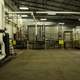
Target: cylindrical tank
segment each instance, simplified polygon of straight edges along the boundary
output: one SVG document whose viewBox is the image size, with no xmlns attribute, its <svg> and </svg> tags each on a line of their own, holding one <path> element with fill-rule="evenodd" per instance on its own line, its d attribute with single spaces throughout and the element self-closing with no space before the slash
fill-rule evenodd
<svg viewBox="0 0 80 80">
<path fill-rule="evenodd" d="M 4 0 L 0 0 L 0 30 L 4 29 L 5 20 L 4 13 L 5 15 L 4 8 Z M 0 32 L 0 38 L 1 50 L 0 49 L 1 53 L 0 60 L 4 59 L 6 55 L 5 50 L 5 46 L 3 40 L 3 34 L 4 33 Z"/>
<path fill-rule="evenodd" d="M 0 0 L 0 29 L 3 29 L 4 27 L 5 21 L 4 23 L 5 18 L 4 20 L 4 13 L 5 15 L 4 10 L 4 0 Z"/>
<path fill-rule="evenodd" d="M 4 29 L 4 23 L 5 25 L 4 18 L 4 0 L 0 0 L 0 30 L 3 29 Z M 3 33 L 0 32 L 0 41 L 3 41 L 3 37 L 2 39 L 3 36 Z"/>
</svg>

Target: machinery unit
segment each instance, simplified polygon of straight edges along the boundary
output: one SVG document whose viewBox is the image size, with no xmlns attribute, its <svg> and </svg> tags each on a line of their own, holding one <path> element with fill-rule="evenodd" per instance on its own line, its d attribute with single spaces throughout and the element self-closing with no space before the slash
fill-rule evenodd
<svg viewBox="0 0 80 80">
<path fill-rule="evenodd" d="M 4 0 L 0 0 L 0 63 L 3 63 L 9 59 L 13 58 L 11 57 L 10 57 L 12 53 L 10 51 L 10 46 L 9 39 L 10 41 L 9 35 L 10 34 L 6 33 L 5 28 L 5 14 L 4 7 L 5 9 L 4 4 Z"/>
</svg>

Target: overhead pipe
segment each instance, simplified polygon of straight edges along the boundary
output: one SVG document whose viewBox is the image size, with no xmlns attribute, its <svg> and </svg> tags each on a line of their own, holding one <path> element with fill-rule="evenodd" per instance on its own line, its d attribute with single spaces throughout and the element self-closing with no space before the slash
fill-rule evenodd
<svg viewBox="0 0 80 80">
<path fill-rule="evenodd" d="M 73 14 L 80 15 L 80 12 L 70 12 L 58 11 L 36 11 L 36 13 L 44 14 L 44 13 L 53 15 L 60 14 Z M 32 16 L 35 22 L 35 35 L 37 35 L 37 21 L 35 17 L 33 12 L 31 11 L 27 11 L 25 12 L 7 12 L 10 14 L 29 14 L 29 12 Z"/>
<path fill-rule="evenodd" d="M 73 14 L 80 15 L 80 12 L 70 12 L 58 11 L 36 11 L 36 13 L 44 14 L 45 13 L 49 15 L 64 14 Z M 38 24 L 33 12 L 31 11 L 20 12 L 22 11 L 18 12 L 7 12 L 10 14 L 31 14 L 35 22 L 35 35 L 37 35 L 37 24 Z"/>
<path fill-rule="evenodd" d="M 24 12 L 7 12 L 10 14 L 29 14 L 29 12 L 32 16 L 34 20 L 35 24 L 35 34 L 37 37 L 37 21 L 35 17 L 33 12 L 31 11 L 28 11 Z"/>
<path fill-rule="evenodd" d="M 27 13 L 33 14 L 33 12 L 32 11 L 28 11 L 24 12 L 20 11 L 21 12 L 7 12 L 10 14 L 29 14 Z"/>
<path fill-rule="evenodd" d="M 35 22 L 35 34 L 37 37 L 37 21 L 34 15 L 34 13 L 32 13 L 33 18 Z"/>
<path fill-rule="evenodd" d="M 35 13 L 46 13 L 50 14 L 48 13 L 59 14 L 80 14 L 80 12 L 68 12 L 56 11 L 38 11 Z M 33 12 L 32 11 L 20 12 L 22 11 L 18 12 L 7 12 L 10 14 L 26 14 L 30 13 L 33 14 Z"/>
<path fill-rule="evenodd" d="M 51 14 L 52 12 L 53 16 L 55 14 L 78 14 L 76 15 L 80 14 L 80 12 L 68 12 L 56 11 L 44 11 L 40 12 L 42 11 L 38 11 L 35 13 L 44 13 Z"/>
</svg>

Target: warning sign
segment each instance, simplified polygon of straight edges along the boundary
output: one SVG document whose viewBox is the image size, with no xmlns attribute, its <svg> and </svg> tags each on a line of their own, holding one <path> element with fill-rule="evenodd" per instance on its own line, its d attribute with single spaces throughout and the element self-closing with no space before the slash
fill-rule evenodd
<svg viewBox="0 0 80 80">
<path fill-rule="evenodd" d="M 62 45 L 64 44 L 64 40 L 59 40 L 59 44 Z"/>
</svg>

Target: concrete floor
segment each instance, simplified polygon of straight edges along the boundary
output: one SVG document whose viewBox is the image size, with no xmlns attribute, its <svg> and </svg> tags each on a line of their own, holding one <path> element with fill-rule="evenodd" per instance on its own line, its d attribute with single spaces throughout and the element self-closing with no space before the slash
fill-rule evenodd
<svg viewBox="0 0 80 80">
<path fill-rule="evenodd" d="M 61 49 L 63 50 L 25 50 L 21 52 L 23 53 L 18 54 L 15 59 L 14 59 L 7 64 L 0 68 L 0 80 L 80 80 L 80 51 L 78 50 L 65 50 Z"/>
</svg>

